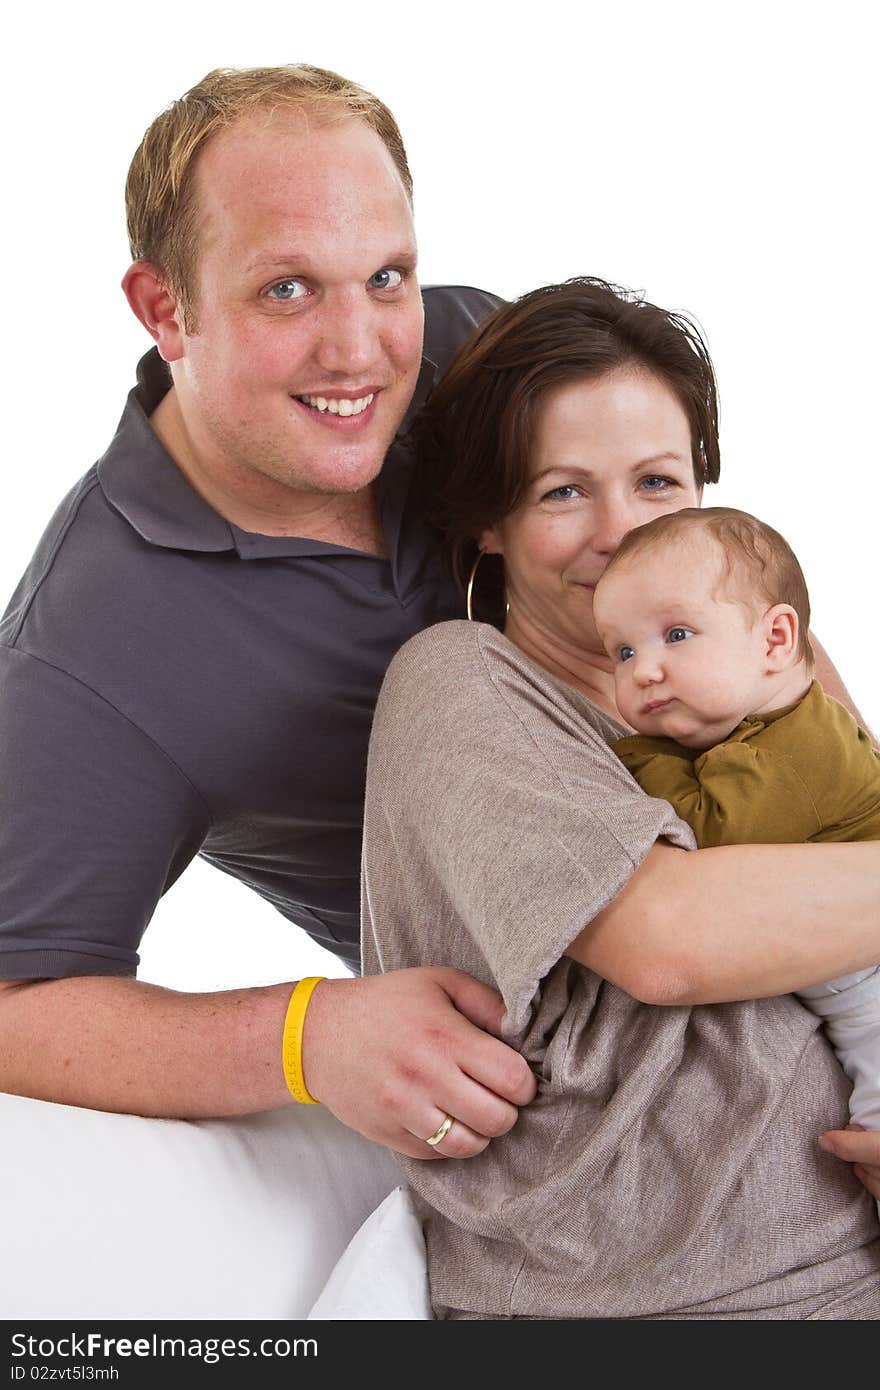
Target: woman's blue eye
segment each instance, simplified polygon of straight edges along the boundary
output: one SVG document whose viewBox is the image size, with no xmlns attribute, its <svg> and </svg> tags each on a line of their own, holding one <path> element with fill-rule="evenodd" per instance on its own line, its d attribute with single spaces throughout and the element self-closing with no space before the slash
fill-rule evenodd
<svg viewBox="0 0 880 1390">
<path fill-rule="evenodd" d="M 385 267 L 379 270 L 368 280 L 368 287 L 381 290 L 398 288 L 403 282 L 403 276 L 400 270 Z"/>
<path fill-rule="evenodd" d="M 636 654 L 632 646 L 624 645 L 618 649 L 618 655 L 621 662 L 626 662 Z"/>
<path fill-rule="evenodd" d="M 303 296 L 306 292 L 306 287 L 297 279 L 286 279 L 273 285 L 268 292 L 270 297 L 282 302 L 287 302 Z"/>
<path fill-rule="evenodd" d="M 642 485 L 649 491 L 660 491 L 667 487 L 674 485 L 674 480 L 660 475 L 652 475 L 642 479 Z"/>
<path fill-rule="evenodd" d="M 676 643 L 684 641 L 689 637 L 694 635 L 693 631 L 684 627 L 672 627 L 667 634 L 667 641 L 671 643 Z"/>
<path fill-rule="evenodd" d="M 551 499 L 566 500 L 577 495 L 575 485 L 561 485 L 549 491 L 544 495 L 544 500 Z"/>
</svg>

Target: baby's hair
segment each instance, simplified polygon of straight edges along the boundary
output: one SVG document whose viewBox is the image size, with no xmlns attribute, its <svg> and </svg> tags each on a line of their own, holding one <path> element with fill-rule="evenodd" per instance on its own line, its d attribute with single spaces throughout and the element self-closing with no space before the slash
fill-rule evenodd
<svg viewBox="0 0 880 1390">
<path fill-rule="evenodd" d="M 813 665 L 814 657 L 809 638 L 810 604 L 808 590 L 800 564 L 788 543 L 776 530 L 749 514 L 732 508 L 714 507 L 704 509 L 688 508 L 665 514 L 629 532 L 624 538 L 605 570 L 603 578 L 619 566 L 632 563 L 638 555 L 681 543 L 696 535 L 708 534 L 720 548 L 726 565 L 725 588 L 728 594 L 733 587 L 736 597 L 753 606 L 763 601 L 769 606 L 782 602 L 794 609 L 799 618 L 798 657 Z"/>
</svg>

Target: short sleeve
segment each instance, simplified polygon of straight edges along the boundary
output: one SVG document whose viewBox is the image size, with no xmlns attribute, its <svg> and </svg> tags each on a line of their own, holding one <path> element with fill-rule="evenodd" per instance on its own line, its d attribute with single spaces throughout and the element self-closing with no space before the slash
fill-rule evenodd
<svg viewBox="0 0 880 1390">
<path fill-rule="evenodd" d="M 607 746 L 618 731 L 583 698 L 550 680 L 498 633 L 482 624 L 448 623 L 413 638 L 394 659 L 380 697 L 370 754 L 364 864 L 367 913 L 378 937 L 381 968 L 418 963 L 451 963 L 487 976 L 499 986 L 510 1010 L 518 1013 L 584 926 L 615 897 L 659 836 L 691 848 L 694 838 L 666 803 L 645 795 Z M 462 943 L 465 934 L 476 950 L 471 956 Z"/>
<path fill-rule="evenodd" d="M 138 962 L 137 947 L 157 902 L 201 846 L 209 821 L 204 803 L 179 770 L 145 734 L 92 690 L 59 670 L 14 648 L 0 648 L 0 975 L 4 978 L 51 978 L 85 974 L 134 975 Z"/>
<path fill-rule="evenodd" d="M 504 301 L 496 295 L 470 286 L 422 286 L 425 315 L 424 356 L 434 364 L 439 374 L 443 374 L 454 356 L 476 326 Z"/>
</svg>

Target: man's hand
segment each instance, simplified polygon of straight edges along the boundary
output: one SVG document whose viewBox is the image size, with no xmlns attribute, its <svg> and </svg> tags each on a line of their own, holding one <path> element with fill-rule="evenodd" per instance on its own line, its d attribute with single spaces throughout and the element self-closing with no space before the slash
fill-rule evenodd
<svg viewBox="0 0 880 1390">
<path fill-rule="evenodd" d="M 536 1081 L 523 1057 L 498 1040 L 504 1005 L 495 991 L 453 968 L 426 967 L 353 980 L 326 980 L 316 987 L 307 1010 L 303 1040 L 303 1070 L 308 1091 L 345 1123 L 370 1139 L 414 1158 L 467 1157 L 481 1152 L 492 1138 L 506 1133 L 517 1120 L 517 1108 L 533 1099 Z M 435 1149 L 425 1139 L 437 1131 L 448 1113 L 456 1121 Z"/>
<path fill-rule="evenodd" d="M 824 1150 L 854 1165 L 854 1173 L 873 1196 L 880 1201 L 880 1131 L 867 1131 L 861 1125 L 851 1124 L 844 1129 L 826 1132 L 819 1139 L 819 1146 Z"/>
</svg>

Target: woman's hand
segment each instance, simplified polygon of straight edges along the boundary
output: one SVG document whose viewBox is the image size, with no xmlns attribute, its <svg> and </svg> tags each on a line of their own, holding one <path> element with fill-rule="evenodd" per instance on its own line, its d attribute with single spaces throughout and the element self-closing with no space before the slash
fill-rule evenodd
<svg viewBox="0 0 880 1390">
<path fill-rule="evenodd" d="M 880 1131 L 866 1131 L 862 1125 L 852 1124 L 841 1130 L 828 1131 L 819 1138 L 819 1146 L 824 1150 L 854 1165 L 854 1173 L 873 1196 L 880 1201 Z"/>
</svg>

